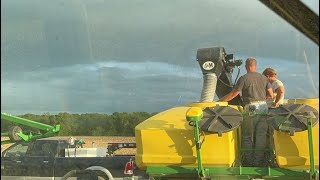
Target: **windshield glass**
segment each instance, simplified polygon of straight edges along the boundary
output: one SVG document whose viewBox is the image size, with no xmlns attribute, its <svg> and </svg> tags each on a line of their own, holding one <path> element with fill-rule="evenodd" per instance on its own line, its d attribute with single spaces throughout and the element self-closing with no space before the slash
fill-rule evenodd
<svg viewBox="0 0 320 180">
<path fill-rule="evenodd" d="M 277 77 L 285 86 L 285 99 L 319 98 L 319 46 L 261 2 L 256 0 L 240 1 L 236 0 L 114 0 L 1 0 L 1 111 L 51 126 L 61 124 L 60 137 L 66 139 L 73 135 L 77 141 L 76 147 L 89 147 L 94 148 L 100 145 L 106 148 L 108 143 L 119 142 L 134 142 L 135 128 L 138 124 L 158 113 L 173 107 L 182 106 L 200 100 L 203 83 L 203 74 L 197 60 L 197 50 L 201 48 L 223 47 L 227 54 L 233 54 L 235 60 L 243 60 L 238 77 L 238 69 L 234 67 L 231 82 L 235 84 L 236 78 L 246 74 L 245 61 L 248 57 L 255 57 L 258 63 L 257 70 L 261 74 L 268 66 L 277 70 Z M 22 126 L 23 132 L 27 135 L 42 137 L 51 128 L 43 125 L 35 126 L 27 123 Z M 319 15 L 319 0 L 302 0 L 312 11 Z M 1 120 L 1 131 L 6 132 L 15 122 Z M 86 136 L 93 136 L 93 140 L 81 139 Z M 221 98 L 215 95 L 212 101 L 217 101 Z M 102 136 L 110 136 L 108 140 L 101 140 Z M 127 136 L 125 140 L 112 136 Z"/>
</svg>

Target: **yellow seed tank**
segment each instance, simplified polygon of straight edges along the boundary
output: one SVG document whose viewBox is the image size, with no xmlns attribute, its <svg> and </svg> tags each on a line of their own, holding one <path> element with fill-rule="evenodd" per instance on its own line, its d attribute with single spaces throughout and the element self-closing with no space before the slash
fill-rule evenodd
<svg viewBox="0 0 320 180">
<path fill-rule="evenodd" d="M 188 105 L 179 107 L 175 107 L 162 112 L 144 121 L 135 128 L 135 133 L 137 149 L 136 162 L 139 168 L 144 169 L 148 166 L 186 166 L 184 167 L 193 166 L 191 167 L 197 166 L 197 162 L 196 149 L 194 141 L 194 131 L 193 127 L 189 125 L 186 119 L 186 112 L 191 107 L 213 107 L 217 105 L 223 106 L 227 106 L 227 102 L 211 102 L 209 103 L 192 103 Z M 203 166 L 210 167 L 218 166 L 221 167 L 230 167 L 234 164 L 238 154 L 238 133 L 237 128 L 233 130 L 225 133 L 224 132 L 220 138 L 217 134 L 205 134 L 205 140 L 201 147 L 202 159 Z M 230 106 L 234 108 L 238 110 L 238 106 Z"/>
</svg>

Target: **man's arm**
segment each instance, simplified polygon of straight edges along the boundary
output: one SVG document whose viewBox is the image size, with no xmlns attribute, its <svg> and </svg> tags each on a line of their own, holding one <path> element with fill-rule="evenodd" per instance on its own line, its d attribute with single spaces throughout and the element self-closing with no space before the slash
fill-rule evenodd
<svg viewBox="0 0 320 180">
<path fill-rule="evenodd" d="M 271 98 L 271 100 L 274 96 L 272 88 L 268 88 L 267 90 L 267 94 L 266 95 L 267 99 Z"/>
<path fill-rule="evenodd" d="M 280 86 L 276 89 L 276 93 L 277 93 L 275 101 L 273 105 L 276 106 L 280 105 L 279 104 L 279 101 L 284 97 L 285 91 L 284 86 Z"/>
<path fill-rule="evenodd" d="M 273 92 L 272 87 L 269 81 L 267 79 L 266 93 L 266 98 L 268 99 L 272 99 L 274 96 Z"/>
<path fill-rule="evenodd" d="M 232 90 L 231 92 L 227 94 L 218 101 L 229 101 L 236 97 L 241 91 L 237 89 Z"/>
<path fill-rule="evenodd" d="M 238 80 L 233 90 L 220 99 L 218 100 L 221 101 L 227 101 L 227 102 L 231 100 L 237 96 L 239 94 L 240 94 L 241 91 L 244 85 L 244 80 L 242 75 Z"/>
</svg>

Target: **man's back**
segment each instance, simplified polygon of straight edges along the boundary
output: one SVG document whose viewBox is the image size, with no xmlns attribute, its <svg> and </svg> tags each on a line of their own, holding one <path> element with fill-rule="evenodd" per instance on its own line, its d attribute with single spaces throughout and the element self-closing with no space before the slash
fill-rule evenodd
<svg viewBox="0 0 320 180">
<path fill-rule="evenodd" d="M 235 89 L 239 89 L 242 93 L 242 97 L 244 104 L 249 104 L 250 102 L 259 101 L 265 101 L 266 99 L 266 88 L 271 87 L 266 77 L 263 75 L 257 72 L 248 72 L 248 73 L 240 77 L 235 87 Z"/>
<path fill-rule="evenodd" d="M 266 145 L 266 140 L 268 125 L 266 121 L 265 114 L 268 110 L 268 107 L 266 102 L 266 98 L 273 97 L 273 92 L 270 84 L 266 76 L 256 72 L 256 68 L 257 64 L 256 59 L 251 57 L 246 60 L 246 66 L 247 74 L 240 77 L 234 89 L 230 92 L 220 99 L 220 101 L 229 101 L 241 93 L 244 105 L 244 111 L 250 113 L 245 113 L 250 116 L 244 116 L 243 121 L 241 127 L 241 145 L 243 149 L 250 149 L 253 147 L 259 149 L 265 149 Z M 252 151 L 245 151 L 243 155 L 244 159 L 242 163 L 244 166 L 248 166 L 255 165 L 259 166 L 264 159 L 264 151 L 258 151 L 256 152 Z M 254 109 L 250 108 L 254 106 Z"/>
</svg>

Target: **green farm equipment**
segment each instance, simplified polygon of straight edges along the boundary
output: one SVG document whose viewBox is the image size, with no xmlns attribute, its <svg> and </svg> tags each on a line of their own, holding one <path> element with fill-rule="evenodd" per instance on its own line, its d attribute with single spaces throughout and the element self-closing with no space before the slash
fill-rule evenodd
<svg viewBox="0 0 320 180">
<path fill-rule="evenodd" d="M 6 144 L 19 141 L 28 141 L 36 139 L 54 136 L 60 131 L 60 125 L 58 124 L 53 126 L 34 121 L 19 117 L 15 116 L 5 113 L 1 113 L 1 121 L 6 120 L 4 121 L 8 121 L 25 126 L 26 126 L 40 130 L 37 133 L 29 131 L 30 132 L 24 132 L 21 127 L 17 126 L 13 126 L 9 128 L 8 132 L 1 132 L 1 137 L 8 136 L 10 140 L 3 140 L 2 139 L 1 144 Z"/>
<path fill-rule="evenodd" d="M 240 140 L 241 138 L 241 126 L 243 113 L 237 110 L 235 106 L 225 106 L 224 102 L 218 103 L 212 102 L 210 103 L 192 103 L 184 107 L 176 107 L 163 112 L 148 119 L 136 127 L 136 134 L 137 150 L 136 161 L 138 166 L 146 170 L 147 174 L 154 179 L 163 180 L 176 179 L 200 179 L 204 180 L 222 179 L 231 179 L 235 180 L 242 179 L 252 179 L 313 180 L 319 179 L 319 152 L 317 147 L 319 127 L 317 109 L 305 104 L 287 104 L 277 109 L 270 110 L 266 116 L 275 124 L 274 141 L 274 145 L 270 146 L 265 149 L 242 149 Z M 266 163 L 261 166 L 244 166 L 242 163 L 242 157 L 243 151 L 265 151 L 265 161 L 271 163 Z M 281 108 L 290 110 L 285 113 Z M 313 102 L 318 103 L 318 99 L 314 99 Z M 155 137 L 162 137 L 155 141 Z M 283 116 L 285 120 L 280 117 Z M 300 124 L 299 127 L 295 125 Z"/>
<path fill-rule="evenodd" d="M 200 101 L 191 103 L 183 106 L 174 107 L 153 116 L 136 126 L 135 133 L 137 147 L 136 162 L 138 167 L 146 170 L 147 174 L 154 179 L 164 180 L 175 179 L 249 179 L 282 179 L 287 180 L 291 179 L 302 180 L 319 179 L 319 103 L 319 98 L 309 99 L 287 99 L 287 103 L 275 108 L 270 108 L 266 111 L 260 112 L 255 110 L 255 107 L 249 107 L 249 111 L 244 109 L 240 96 L 229 102 L 214 102 L 213 99 L 215 94 L 220 98 L 233 89 L 232 74 L 234 67 L 238 67 L 242 64 L 242 60 L 235 60 L 232 54 L 226 54 L 223 47 L 198 49 L 197 59 L 203 73 L 203 87 Z M 242 123 L 251 119 L 258 120 L 266 124 L 264 128 L 268 126 L 269 137 L 266 138 L 266 146 L 262 148 L 244 148 L 241 144 L 243 139 L 241 131 L 245 128 Z M 256 164 L 245 164 L 244 153 L 249 151 L 253 154 L 263 154 L 263 162 Z M 258 126 L 253 127 L 258 131 Z"/>
</svg>

